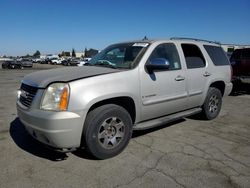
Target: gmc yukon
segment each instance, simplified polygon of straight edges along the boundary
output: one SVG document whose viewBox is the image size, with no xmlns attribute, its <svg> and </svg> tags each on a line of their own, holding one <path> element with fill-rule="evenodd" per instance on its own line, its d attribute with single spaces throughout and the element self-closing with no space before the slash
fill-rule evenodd
<svg viewBox="0 0 250 188">
<path fill-rule="evenodd" d="M 99 159 L 104 159 L 112 157 L 120 153 L 127 145 L 132 135 L 132 131 L 146 129 L 161 125 L 177 119 L 199 113 L 203 117 L 209 120 L 217 117 L 221 109 L 222 97 L 228 95 L 232 89 L 230 64 L 220 45 L 209 41 L 183 38 L 173 38 L 169 40 L 147 40 L 127 42 L 112 45 L 103 50 L 82 67 L 71 67 L 48 70 L 32 73 L 24 77 L 22 81 L 17 101 L 17 109 L 19 118 L 26 128 L 29 134 L 39 141 L 57 150 L 65 152 L 84 147 L 95 157 Z"/>
</svg>

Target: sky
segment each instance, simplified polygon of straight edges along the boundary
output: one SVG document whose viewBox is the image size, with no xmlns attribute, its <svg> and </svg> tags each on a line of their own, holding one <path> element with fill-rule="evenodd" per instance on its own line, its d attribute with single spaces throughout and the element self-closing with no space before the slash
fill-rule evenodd
<svg viewBox="0 0 250 188">
<path fill-rule="evenodd" d="M 0 0 L 0 56 L 3 55 L 13 56 L 31 54 L 38 50 L 43 54 L 54 53 L 59 53 L 63 51 L 72 51 L 72 47 L 78 52 L 84 51 L 85 48 L 93 48 L 101 50 L 110 44 L 124 41 L 141 39 L 145 36 L 150 39 L 167 39 L 171 37 L 188 37 L 206 39 L 223 43 L 244 44 L 250 44 L 250 0 L 143 0 L 57 0 Z"/>
</svg>

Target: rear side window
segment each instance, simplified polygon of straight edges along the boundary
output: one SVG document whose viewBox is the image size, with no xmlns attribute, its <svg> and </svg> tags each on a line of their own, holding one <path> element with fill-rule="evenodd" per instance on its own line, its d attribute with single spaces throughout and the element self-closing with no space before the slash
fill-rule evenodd
<svg viewBox="0 0 250 188">
<path fill-rule="evenodd" d="M 211 59 L 214 64 L 214 65 L 218 66 L 229 65 L 229 62 L 226 56 L 224 51 L 221 47 L 208 45 L 204 45 L 204 47 Z"/>
<path fill-rule="evenodd" d="M 182 49 L 185 57 L 187 68 L 190 69 L 205 67 L 206 63 L 201 51 L 200 50 L 198 46 L 191 44 L 182 44 Z"/>
</svg>

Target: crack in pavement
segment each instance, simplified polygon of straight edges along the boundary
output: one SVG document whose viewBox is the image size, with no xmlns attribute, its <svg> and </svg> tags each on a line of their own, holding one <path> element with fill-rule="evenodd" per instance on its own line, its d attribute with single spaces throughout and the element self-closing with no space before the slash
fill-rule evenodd
<svg viewBox="0 0 250 188">
<path fill-rule="evenodd" d="M 160 150 L 158 150 L 152 147 L 152 141 L 150 145 L 149 145 L 142 143 L 141 143 L 136 140 L 134 140 L 135 143 L 151 150 L 151 152 L 142 160 L 144 161 L 152 152 L 152 151 L 156 151 L 162 153 L 163 155 L 159 158 L 154 166 L 149 168 L 147 166 L 146 169 L 142 175 L 134 177 L 133 179 L 126 184 L 124 185 L 128 185 L 130 184 L 137 179 L 140 178 L 144 177 L 149 171 L 156 170 L 156 171 L 165 175 L 170 178 L 179 185 L 183 187 L 185 187 L 186 186 L 177 181 L 175 177 L 170 175 L 159 169 L 157 167 L 160 161 L 163 157 L 167 155 L 179 153 L 179 154 L 184 155 L 190 156 L 196 158 L 202 159 L 206 161 L 209 167 L 210 168 L 205 168 L 201 170 L 209 171 L 209 170 L 222 175 L 227 179 L 228 184 L 232 186 L 233 187 L 238 187 L 239 185 L 235 182 L 233 181 L 231 177 L 236 175 L 239 176 L 247 176 L 247 174 L 242 173 L 237 171 L 237 170 L 230 166 L 225 163 L 226 160 L 219 160 L 214 158 L 213 154 L 207 152 L 206 149 L 203 149 L 193 144 L 182 141 L 180 141 L 173 139 L 169 139 L 173 142 L 179 143 L 182 147 L 182 151 L 164 152 Z M 210 145 L 210 148 L 215 148 L 227 158 L 227 161 L 232 161 L 236 163 L 238 163 L 247 168 L 249 166 L 231 157 L 226 154 L 221 150 L 213 145 L 212 145 L 208 143 L 205 143 Z M 236 174 L 233 175 L 229 175 L 225 172 L 212 166 L 212 162 L 216 162 L 224 166 L 222 169 L 226 169 L 227 168 L 233 171 Z M 185 152 L 184 150 L 187 146 L 191 147 L 203 153 L 203 155 L 201 156 L 190 153 Z M 141 163 L 135 168 L 137 168 L 143 163 Z M 208 156 L 210 156 L 205 158 L 206 154 Z M 183 176 L 179 176 L 177 177 L 181 177 Z"/>
<path fill-rule="evenodd" d="M 166 155 L 168 154 L 164 154 L 160 156 L 157 160 L 154 166 L 152 167 L 147 167 L 145 166 L 146 168 L 144 172 L 140 175 L 137 175 L 132 179 L 128 182 L 124 184 L 121 184 L 114 187 L 117 188 L 123 186 L 128 186 L 132 183 L 137 179 L 142 178 L 149 172 L 154 170 L 160 173 L 169 178 L 173 181 L 178 185 L 184 188 L 186 188 L 183 184 L 179 183 L 174 177 L 163 172 L 159 169 L 157 169 L 157 167 L 159 163 L 165 155 Z M 142 166 L 142 162 L 136 167 L 137 169 L 141 164 Z M 147 155 L 148 156 L 151 154 Z"/>
<path fill-rule="evenodd" d="M 239 161 L 228 155 L 223 151 L 219 148 L 213 145 L 209 145 L 216 149 L 220 152 L 227 158 L 245 167 L 245 168 L 249 168 L 250 166 L 240 161 Z"/>
<path fill-rule="evenodd" d="M 197 130 L 193 130 L 204 134 L 206 134 L 213 137 L 223 140 L 236 143 L 236 144 L 243 145 L 241 144 L 249 145 L 250 143 L 250 141 L 243 139 L 241 139 L 241 141 L 236 140 L 231 138 L 232 137 L 224 137 L 218 134 L 222 134 L 220 133 L 222 132 L 218 132 L 217 134 L 215 133 L 211 133 L 201 130 L 195 129 Z"/>
<path fill-rule="evenodd" d="M 165 172 L 158 169 L 156 169 L 157 171 L 166 176 L 173 180 L 174 182 L 184 188 L 186 188 L 186 186 L 177 181 L 175 177 L 174 179 L 174 177 L 170 175 L 165 173 Z"/>
<path fill-rule="evenodd" d="M 216 173 L 220 174 L 226 178 L 228 183 L 230 184 L 228 185 L 230 185 L 234 188 L 238 188 L 239 186 L 235 181 L 234 183 L 231 177 L 231 176 L 228 175 L 222 171 L 218 169 L 212 167 L 212 165 L 209 160 L 208 163 L 210 170 L 214 171 Z"/>
</svg>

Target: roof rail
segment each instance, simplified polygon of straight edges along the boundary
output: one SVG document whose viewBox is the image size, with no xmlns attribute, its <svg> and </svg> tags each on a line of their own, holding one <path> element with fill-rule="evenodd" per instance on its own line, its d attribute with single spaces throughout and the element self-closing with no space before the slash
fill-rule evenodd
<svg viewBox="0 0 250 188">
<path fill-rule="evenodd" d="M 218 44 L 221 45 L 221 43 L 216 41 L 203 40 L 203 39 L 192 38 L 178 37 L 173 37 L 169 39 L 172 40 L 185 40 L 200 41 L 205 42 Z"/>
</svg>

